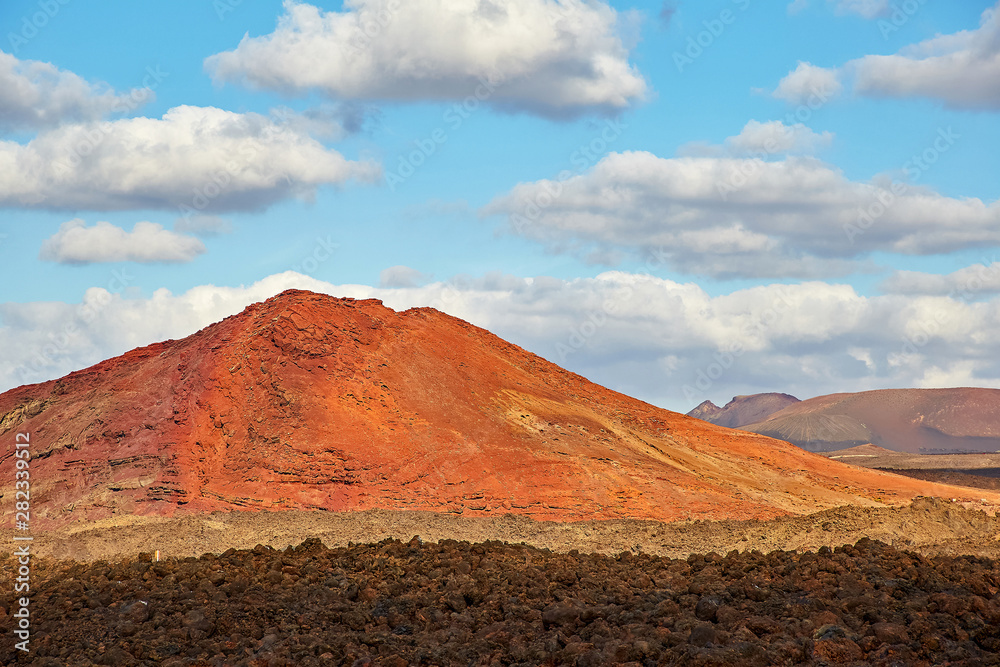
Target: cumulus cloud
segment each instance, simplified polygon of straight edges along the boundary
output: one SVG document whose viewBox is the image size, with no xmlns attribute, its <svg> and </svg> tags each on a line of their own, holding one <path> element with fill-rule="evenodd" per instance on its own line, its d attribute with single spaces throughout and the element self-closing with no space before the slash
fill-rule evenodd
<svg viewBox="0 0 1000 667">
<path fill-rule="evenodd" d="M 205 66 L 216 81 L 238 81 L 254 87 L 292 93 L 317 89 L 336 99 L 417 101 L 422 100 L 464 100 L 474 94 L 496 108 L 532 112 L 552 117 L 572 116 L 591 111 L 606 112 L 622 109 L 645 94 L 646 84 L 636 68 L 628 63 L 628 51 L 617 31 L 618 14 L 601 0 L 514 0 L 471 2 L 463 0 L 355 0 L 345 3 L 344 12 L 328 11 L 293 0 L 284 0 L 285 13 L 272 34 L 253 38 L 246 36 L 235 49 L 206 58 Z"/>
<path fill-rule="evenodd" d="M 968 300 L 984 295 L 1000 294 L 1000 264 L 995 259 L 966 267 L 945 275 L 911 271 L 897 271 L 882 284 L 882 290 L 891 293 L 913 295 L 947 295 L 955 298 Z"/>
<path fill-rule="evenodd" d="M 0 304 L 0 346 L 9 351 L 0 361 L 0 389 L 56 377 L 143 344 L 182 337 L 292 286 L 338 296 L 378 298 L 397 311 L 416 306 L 432 306 L 484 328 L 601 384 L 676 410 L 687 411 L 702 400 L 725 401 L 737 394 L 782 390 L 803 397 L 834 392 L 901 386 L 998 385 L 1000 344 L 993 332 L 1000 315 L 1000 299 L 974 304 L 946 297 L 860 296 L 850 286 L 813 282 L 791 285 L 763 285 L 713 297 L 695 284 L 684 284 L 647 275 L 611 272 L 584 279 L 526 278 L 496 274 L 475 278 L 464 277 L 408 288 L 378 288 L 360 285 L 334 285 L 288 271 L 244 287 L 201 286 L 177 295 L 161 289 L 146 298 L 125 298 L 112 287 L 88 289 L 81 303 Z"/>
<path fill-rule="evenodd" d="M 909 47 L 894 55 L 868 55 L 849 64 L 855 75 L 854 91 L 865 96 L 905 98 L 918 97 L 940 100 L 947 106 L 960 109 L 1000 110 L 1000 4 L 983 12 L 979 29 L 936 37 Z"/>
<path fill-rule="evenodd" d="M 402 265 L 398 265 L 387 268 L 380 273 L 379 287 L 388 288 L 406 288 L 415 287 L 419 284 L 429 281 L 431 276 L 413 268 Z"/>
<path fill-rule="evenodd" d="M 39 255 L 41 260 L 67 264 L 85 264 L 105 262 L 178 263 L 190 262 L 207 249 L 200 240 L 164 229 L 161 225 L 145 221 L 136 223 L 130 233 L 106 221 L 100 221 L 89 228 L 82 219 L 73 219 L 62 224 L 57 233 L 43 242 Z"/>
<path fill-rule="evenodd" d="M 136 108 L 139 103 L 151 100 L 153 94 L 147 89 L 120 95 L 105 84 L 91 83 L 71 72 L 60 69 L 49 63 L 29 60 L 21 60 L 10 54 L 0 51 L 0 132 L 29 131 L 55 127 L 64 123 L 97 120 L 113 112 L 123 112 Z"/>
<path fill-rule="evenodd" d="M 830 90 L 834 98 L 842 92 L 845 80 L 856 95 L 880 98 L 924 98 L 937 100 L 954 109 L 1000 111 L 1000 4 L 983 12 L 978 28 L 940 36 L 909 46 L 892 55 L 869 55 L 853 60 L 838 68 L 823 68 L 800 62 L 797 68 L 782 79 L 772 96 L 797 104 L 804 102 L 818 90 Z M 884 20 L 879 22 L 884 32 L 897 29 L 893 23 Z M 862 5 L 879 3 L 857 2 Z"/>
<path fill-rule="evenodd" d="M 128 209 L 175 209 L 187 214 L 259 210 L 287 197 L 311 197 L 320 185 L 338 185 L 352 179 L 371 183 L 381 178 L 381 168 L 373 162 L 354 162 L 277 119 L 251 113 L 241 114 L 210 107 L 179 106 L 167 111 L 161 119 L 135 118 L 98 123 L 69 125 L 42 132 L 28 143 L 0 142 L 0 206 L 51 209 L 117 210 Z"/>
<path fill-rule="evenodd" d="M 784 77 L 771 95 L 792 104 L 822 104 L 840 96 L 843 91 L 843 85 L 840 80 L 840 75 L 836 70 L 815 66 L 807 62 L 800 61 L 796 69 Z"/>
<path fill-rule="evenodd" d="M 657 251 L 668 267 L 685 273 L 725 278 L 825 277 L 866 268 L 856 262 L 874 251 L 908 254 L 939 254 L 972 247 L 1000 245 L 1000 202 L 949 198 L 928 189 L 894 183 L 849 181 L 837 168 L 813 158 L 793 156 L 771 162 L 754 158 L 708 157 L 661 158 L 647 152 L 610 153 L 586 173 L 520 184 L 480 209 L 481 216 L 505 216 L 511 232 L 547 244 L 551 249 L 586 254 L 595 250 L 622 249 L 642 253 Z"/>
<path fill-rule="evenodd" d="M 812 154 L 830 145 L 834 137 L 833 133 L 826 131 L 818 134 L 803 124 L 787 125 L 780 121 L 759 122 L 751 119 L 738 135 L 728 138 L 724 144 L 732 155 L 759 155 L 792 154 L 797 153 Z"/>
</svg>

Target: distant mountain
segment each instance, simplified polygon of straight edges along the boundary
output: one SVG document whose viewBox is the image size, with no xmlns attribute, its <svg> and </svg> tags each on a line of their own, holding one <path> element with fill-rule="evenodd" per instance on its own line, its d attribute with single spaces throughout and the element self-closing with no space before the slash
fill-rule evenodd
<svg viewBox="0 0 1000 667">
<path fill-rule="evenodd" d="M 790 405 L 800 402 L 798 398 L 784 393 L 762 393 L 758 394 L 737 396 L 721 408 L 708 399 L 686 414 L 717 425 L 733 428 L 737 428 L 765 420 L 774 413 Z"/>
<path fill-rule="evenodd" d="M 994 452 L 1000 450 L 1000 389 L 978 388 L 952 388 L 948 389 L 896 389 L 826 395 L 798 402 L 770 415 L 767 419 L 747 425 L 743 429 L 790 442 L 811 451 L 827 452 L 871 443 L 893 451 L 927 454 L 967 452 Z"/>
</svg>

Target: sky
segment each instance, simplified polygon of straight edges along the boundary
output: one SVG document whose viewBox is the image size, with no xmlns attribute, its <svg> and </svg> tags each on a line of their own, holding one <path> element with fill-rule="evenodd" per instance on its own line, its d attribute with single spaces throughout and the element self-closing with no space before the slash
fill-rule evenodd
<svg viewBox="0 0 1000 667">
<path fill-rule="evenodd" d="M 1000 10 L 994 2 L 910 0 L 743 0 L 639 2 L 560 0 L 147 1 L 9 0 L 0 5 L 0 282 L 0 391 L 61 376 L 139 346 L 183 336 L 291 287 L 381 301 L 397 310 L 426 305 L 467 320 L 598 383 L 682 413 L 706 399 L 722 405 L 736 395 L 776 391 L 803 397 L 895 387 L 1000 386 Z"/>
</svg>

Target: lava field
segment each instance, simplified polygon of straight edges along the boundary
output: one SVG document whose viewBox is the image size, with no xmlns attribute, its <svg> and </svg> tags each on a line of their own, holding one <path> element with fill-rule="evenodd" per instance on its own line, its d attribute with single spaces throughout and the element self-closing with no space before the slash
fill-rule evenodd
<svg viewBox="0 0 1000 667">
<path fill-rule="evenodd" d="M 499 542 L 421 542 L 416 536 L 410 542 L 391 541 L 329 549 L 315 538 L 281 551 L 266 547 L 153 562 L 148 553 L 123 562 L 81 562 L 39 558 L 32 561 L 32 635 L 28 654 L 6 644 L 0 651 L 2 664 L 63 665 L 386 665 L 825 665 L 1000 665 L 1000 568 L 995 560 L 968 556 L 928 558 L 864 539 L 854 545 L 803 553 L 781 551 L 694 555 L 684 560 L 626 553 L 613 557 L 573 552 L 567 554 Z M 12 622 L 13 597 L 8 593 L 0 602 L 4 625 Z"/>
</svg>

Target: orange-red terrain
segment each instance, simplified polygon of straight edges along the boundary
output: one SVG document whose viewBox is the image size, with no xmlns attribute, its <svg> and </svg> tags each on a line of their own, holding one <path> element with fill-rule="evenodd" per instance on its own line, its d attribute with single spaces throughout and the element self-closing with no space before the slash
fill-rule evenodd
<svg viewBox="0 0 1000 667">
<path fill-rule="evenodd" d="M 763 436 L 719 427 L 650 405 L 592 383 L 468 323 L 427 307 L 395 313 L 375 300 L 339 299 L 303 291 L 288 291 L 180 340 L 149 345 L 54 381 L 17 388 L 0 396 L 4 500 L 12 500 L 14 433 L 31 434 L 32 521 L 37 529 L 116 514 L 163 515 L 229 509 L 416 509 L 477 515 L 507 512 L 560 520 L 615 518 L 763 518 L 842 505 L 903 502 L 919 494 L 1000 502 L 998 494 L 938 485 L 845 465 Z M 4 502 L 4 513 L 13 513 L 13 502 Z"/>
</svg>

